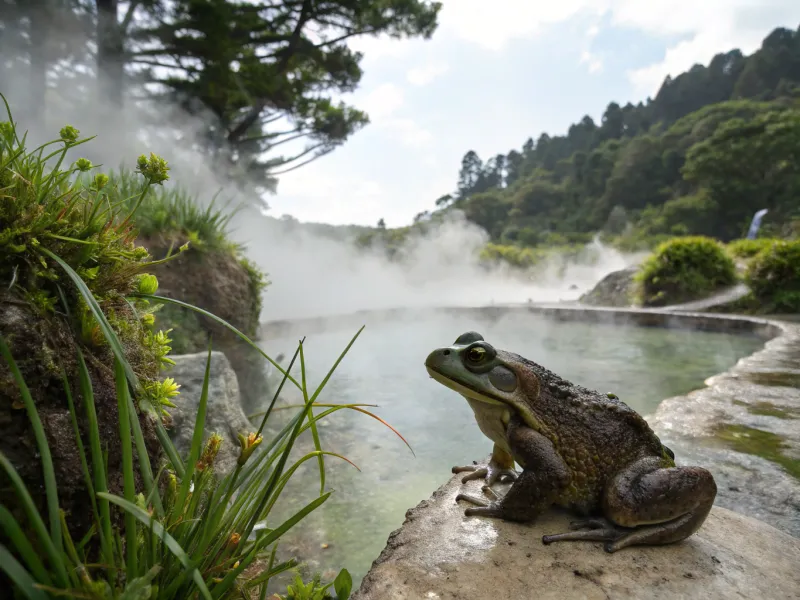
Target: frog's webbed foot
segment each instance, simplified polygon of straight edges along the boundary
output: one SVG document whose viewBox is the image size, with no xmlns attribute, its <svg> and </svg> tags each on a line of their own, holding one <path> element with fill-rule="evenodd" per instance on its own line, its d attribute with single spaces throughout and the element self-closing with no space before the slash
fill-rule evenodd
<svg viewBox="0 0 800 600">
<path fill-rule="evenodd" d="M 454 473 L 468 472 L 470 473 L 462 478 L 462 483 L 466 483 L 473 480 L 480 479 L 485 479 L 488 486 L 490 486 L 497 482 L 505 483 L 515 481 L 519 475 L 514 469 L 508 468 L 502 468 L 491 462 L 486 465 L 453 466 L 452 471 Z"/>
<path fill-rule="evenodd" d="M 612 543 L 633 531 L 629 528 L 621 527 L 604 518 L 596 517 L 571 522 L 569 526 L 570 532 L 560 534 L 546 535 L 542 537 L 542 542 L 546 545 L 559 541 L 593 541 L 606 542 L 605 550 L 612 553 L 615 549 Z"/>
<path fill-rule="evenodd" d="M 502 518 L 502 511 L 498 501 L 490 501 L 486 499 L 466 494 L 457 494 L 455 501 L 464 500 L 476 506 L 465 510 L 465 516 L 481 516 L 498 518 Z"/>
</svg>

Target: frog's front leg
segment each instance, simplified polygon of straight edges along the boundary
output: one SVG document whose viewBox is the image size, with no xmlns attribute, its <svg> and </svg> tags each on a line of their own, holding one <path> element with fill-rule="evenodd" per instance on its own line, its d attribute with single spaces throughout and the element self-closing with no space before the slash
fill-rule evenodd
<svg viewBox="0 0 800 600">
<path fill-rule="evenodd" d="M 613 552 L 632 545 L 657 545 L 673 543 L 689 537 L 699 529 L 710 511 L 716 495 L 717 488 L 711 473 L 704 468 L 687 466 L 683 467 L 669 466 L 665 467 L 661 458 L 650 457 L 640 460 L 618 474 L 610 482 L 603 497 L 603 511 L 607 519 L 597 518 L 572 523 L 571 529 L 589 528 L 589 530 L 544 536 L 542 542 L 547 544 L 557 541 L 571 540 L 604 541 L 606 551 Z"/>
<path fill-rule="evenodd" d="M 482 465 L 477 464 L 465 466 L 456 466 L 452 468 L 452 473 L 469 472 L 471 473 L 462 478 L 462 483 L 477 479 L 485 478 L 487 486 L 491 486 L 496 482 L 502 482 L 513 481 L 517 479 L 518 475 L 514 468 L 514 459 L 509 453 L 494 443 L 492 455 L 488 464 Z"/>
<path fill-rule="evenodd" d="M 490 501 L 465 494 L 456 495 L 456 501 L 465 500 L 477 506 L 465 510 L 465 516 L 482 516 L 500 518 L 513 521 L 532 521 L 545 509 L 550 506 L 569 484 L 571 479 L 570 470 L 555 449 L 549 439 L 512 418 L 507 434 L 512 453 L 524 467 L 522 474 L 518 477 L 506 494 L 497 500 Z"/>
</svg>

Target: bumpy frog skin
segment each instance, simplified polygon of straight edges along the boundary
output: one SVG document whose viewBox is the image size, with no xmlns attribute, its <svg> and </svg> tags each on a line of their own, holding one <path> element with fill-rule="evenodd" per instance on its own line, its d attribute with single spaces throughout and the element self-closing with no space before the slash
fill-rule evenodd
<svg viewBox="0 0 800 600">
<path fill-rule="evenodd" d="M 453 472 L 472 471 L 463 480 L 486 478 L 484 492 L 492 500 L 461 494 L 456 497 L 477 506 L 466 509 L 465 513 L 514 521 L 531 521 L 552 505 L 562 506 L 585 518 L 571 523 L 570 532 L 542 537 L 544 544 L 565 540 L 603 541 L 609 553 L 631 545 L 670 544 L 689 537 L 699 529 L 711 509 L 717 489 L 711 472 L 696 466 L 675 466 L 673 453 L 663 445 L 644 419 L 612 394 L 604 394 L 574 385 L 521 356 L 494 348 L 474 331 L 461 335 L 452 346 L 435 350 L 424 361 L 431 378 L 464 396 L 472 408 L 481 431 L 495 443 L 489 464 L 453 468 Z M 499 497 L 490 489 L 493 483 L 507 479 L 514 481 L 506 495 Z M 514 471 L 514 461 L 522 467 L 521 474 Z"/>
</svg>

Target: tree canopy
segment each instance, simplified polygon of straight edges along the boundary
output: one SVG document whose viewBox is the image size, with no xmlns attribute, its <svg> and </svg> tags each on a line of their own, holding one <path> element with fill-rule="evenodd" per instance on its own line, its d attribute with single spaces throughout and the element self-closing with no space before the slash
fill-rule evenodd
<svg viewBox="0 0 800 600">
<path fill-rule="evenodd" d="M 738 49 L 716 55 L 707 66 L 697 65 L 676 77 L 666 77 L 656 97 L 638 105 L 609 103 L 599 124 L 587 115 L 568 128 L 567 135 L 529 137 L 522 146 L 484 162 L 473 149 L 463 157 L 455 192 L 436 201 L 437 210 L 462 210 L 468 218 L 486 229 L 495 242 L 529 245 L 545 244 L 555 238 L 576 240 L 598 230 L 615 235 L 632 230 L 642 236 L 686 234 L 710 235 L 725 240 L 743 236 L 756 209 L 770 209 L 765 224 L 774 228 L 800 215 L 800 30 L 777 29 L 765 38 L 760 49 L 746 58 Z"/>
<path fill-rule="evenodd" d="M 347 41 L 357 36 L 430 37 L 436 29 L 441 3 L 426 0 L 131 0 L 4 0 L 0 5 L 0 81 L 9 81 L 12 72 L 22 75 L 17 81 L 28 81 L 26 121 L 41 118 L 48 89 L 65 71 L 90 73 L 103 100 L 120 106 L 137 98 L 166 98 L 209 124 L 195 142 L 223 168 L 270 188 L 276 176 L 304 165 L 332 151 L 369 122 L 367 113 L 336 100 L 337 95 L 355 90 L 362 78 L 361 53 L 352 50 Z M 291 141 L 303 143 L 299 150 L 287 153 Z"/>
</svg>

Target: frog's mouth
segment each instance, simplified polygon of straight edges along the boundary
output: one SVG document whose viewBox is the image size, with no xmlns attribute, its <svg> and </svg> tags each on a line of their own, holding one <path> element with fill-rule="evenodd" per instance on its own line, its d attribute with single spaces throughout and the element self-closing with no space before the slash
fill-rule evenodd
<svg viewBox="0 0 800 600">
<path fill-rule="evenodd" d="M 443 385 L 470 399 L 489 404 L 496 405 L 507 406 L 506 402 L 501 401 L 475 389 L 467 384 L 455 381 L 430 366 L 426 365 L 426 368 L 431 378 Z"/>
</svg>

